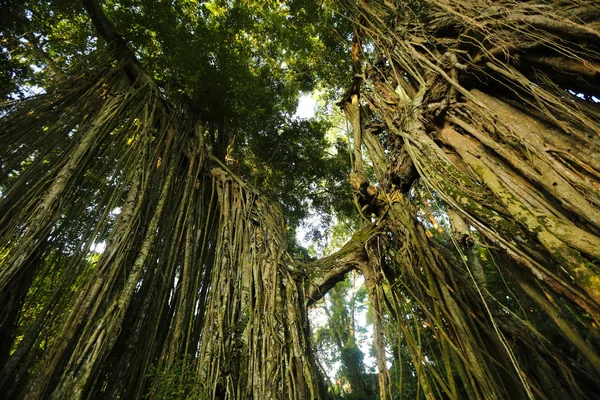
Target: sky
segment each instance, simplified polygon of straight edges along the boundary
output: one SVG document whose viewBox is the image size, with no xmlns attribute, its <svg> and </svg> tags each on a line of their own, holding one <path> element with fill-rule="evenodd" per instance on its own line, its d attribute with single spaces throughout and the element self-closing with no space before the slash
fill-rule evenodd
<svg viewBox="0 0 600 400">
<path fill-rule="evenodd" d="M 302 94 L 300 97 L 298 106 L 296 112 L 293 116 L 303 119 L 308 119 L 314 117 L 315 111 L 316 102 L 312 96 L 312 94 Z"/>
</svg>

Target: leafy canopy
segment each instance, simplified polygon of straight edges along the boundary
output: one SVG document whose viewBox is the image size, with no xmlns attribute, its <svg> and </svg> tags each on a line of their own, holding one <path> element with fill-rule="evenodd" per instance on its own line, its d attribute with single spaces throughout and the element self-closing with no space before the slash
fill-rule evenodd
<svg viewBox="0 0 600 400">
<path fill-rule="evenodd" d="M 293 118 L 300 93 L 312 92 L 319 81 L 327 85 L 345 83 L 350 79 L 350 67 L 347 61 L 349 27 L 321 2 L 311 0 L 277 1 L 254 0 L 234 1 L 208 1 L 108 0 L 102 8 L 147 72 L 160 86 L 169 102 L 186 118 L 205 127 L 209 146 L 216 157 L 231 159 L 229 166 L 272 198 L 281 202 L 290 225 L 294 228 L 306 215 L 309 207 L 328 213 L 335 209 L 348 211 L 351 206 L 344 181 L 350 168 L 345 148 L 326 139 L 330 124 L 324 121 L 300 121 Z M 1 35 L 0 80 L 3 99 L 27 96 L 29 88 L 50 90 L 56 82 L 74 75 L 82 69 L 91 69 L 111 59 L 107 45 L 96 33 L 87 15 L 77 2 L 59 1 L 48 3 L 36 0 L 3 6 Z"/>
</svg>

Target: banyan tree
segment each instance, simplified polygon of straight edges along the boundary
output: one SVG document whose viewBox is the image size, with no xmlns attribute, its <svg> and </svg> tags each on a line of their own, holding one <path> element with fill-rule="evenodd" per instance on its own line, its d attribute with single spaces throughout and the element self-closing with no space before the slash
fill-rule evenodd
<svg viewBox="0 0 600 400">
<path fill-rule="evenodd" d="M 26 1 L 24 5 L 5 4 L 2 31 L 2 110 L 0 114 L 0 384 L 2 396 L 11 399 L 149 398 L 244 399 L 339 399 L 320 364 L 307 313 L 352 270 L 362 274 L 371 313 L 377 384 L 371 398 L 482 399 L 587 399 L 600 394 L 600 3 L 594 0 L 468 0 L 208 1 L 84 1 L 80 4 Z M 357 222 L 351 239 L 334 254 L 311 260 L 293 245 L 289 225 L 298 224 L 298 208 L 317 191 L 316 178 L 327 194 L 311 202 L 333 207 L 344 194 Z M 321 89 L 338 84 L 338 106 L 346 117 L 350 144 L 336 155 L 324 155 L 323 125 L 286 118 L 300 90 L 313 90 L 320 81 Z M 362 391 L 356 370 L 343 399 Z M 17 97 L 28 75 L 38 94 Z M 43 66 L 27 72 L 22 63 Z"/>
</svg>

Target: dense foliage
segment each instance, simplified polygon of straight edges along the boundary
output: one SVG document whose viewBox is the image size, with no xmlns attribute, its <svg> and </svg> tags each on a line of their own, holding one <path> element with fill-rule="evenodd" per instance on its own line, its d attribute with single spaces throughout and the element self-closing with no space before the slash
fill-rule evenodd
<svg viewBox="0 0 600 400">
<path fill-rule="evenodd" d="M 331 203 L 347 201 L 349 191 L 341 189 L 349 167 L 343 154 L 330 155 L 334 145 L 326 141 L 327 121 L 293 121 L 299 94 L 311 92 L 317 84 L 350 79 L 342 32 L 335 33 L 331 24 L 332 12 L 321 16 L 316 3 L 299 1 L 284 5 L 277 2 L 189 2 L 124 2 L 105 3 L 106 16 L 115 23 L 115 28 L 134 52 L 139 63 L 179 114 L 192 121 L 208 125 L 209 149 L 244 177 L 284 206 L 289 223 L 294 228 L 306 215 L 308 202 L 322 212 L 332 212 Z M 3 61 L 1 73 L 5 82 L 3 98 L 18 98 L 41 90 L 52 91 L 55 86 L 110 57 L 110 50 L 102 37 L 97 37 L 84 8 L 71 2 L 24 2 L 20 4 L 9 3 L 3 10 L 2 51 Z M 314 189 L 321 186 L 341 188 L 325 195 Z"/>
</svg>

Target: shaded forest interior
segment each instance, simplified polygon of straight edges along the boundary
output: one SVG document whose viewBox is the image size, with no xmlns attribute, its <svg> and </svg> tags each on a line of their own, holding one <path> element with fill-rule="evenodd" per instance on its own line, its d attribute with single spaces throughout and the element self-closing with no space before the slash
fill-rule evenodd
<svg viewBox="0 0 600 400">
<path fill-rule="evenodd" d="M 597 0 L 173 0 L 55 0 L 0 3 L 0 392 L 6 399 L 557 399 L 594 399 L 600 394 L 600 5 Z M 300 94 L 318 96 L 317 116 L 307 119 L 294 116 Z M 305 248 L 296 237 L 312 223 L 313 248 Z"/>
</svg>

